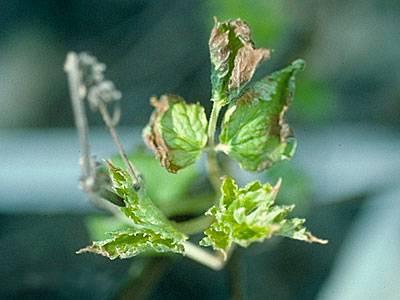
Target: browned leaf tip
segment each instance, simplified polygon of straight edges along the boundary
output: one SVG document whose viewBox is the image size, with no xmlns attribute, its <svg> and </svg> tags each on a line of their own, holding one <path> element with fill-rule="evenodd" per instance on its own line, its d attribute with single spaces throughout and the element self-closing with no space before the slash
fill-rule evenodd
<svg viewBox="0 0 400 300">
<path fill-rule="evenodd" d="M 225 77 L 231 70 L 231 73 L 228 84 L 228 89 L 238 89 L 242 85 L 251 80 L 259 64 L 270 57 L 270 50 L 262 48 L 256 49 L 251 38 L 251 31 L 247 23 L 239 19 L 232 20 L 220 23 L 215 17 L 215 24 L 211 32 L 209 44 L 211 60 L 220 77 Z M 240 48 L 235 50 L 236 47 L 229 38 L 232 33 L 239 41 L 241 45 Z M 229 59 L 233 60 L 233 70 L 231 65 L 230 67 Z M 230 56 L 235 55 L 235 57 Z"/>
<path fill-rule="evenodd" d="M 159 100 L 155 97 L 152 97 L 150 100 L 151 105 L 155 108 L 150 118 L 149 124 L 145 128 L 143 132 L 143 137 L 144 141 L 149 148 L 153 150 L 157 158 L 159 159 L 162 166 L 172 173 L 176 173 L 179 169 L 177 166 L 172 163 L 169 157 L 169 149 L 164 140 L 161 133 L 160 128 L 160 121 L 165 112 L 168 111 L 170 102 L 170 97 L 166 95 L 162 95 Z"/>
<path fill-rule="evenodd" d="M 258 49 L 253 48 L 253 44 L 247 44 L 239 49 L 234 61 L 234 68 L 233 68 L 228 87 L 230 89 L 237 89 L 243 84 L 251 80 L 254 74 L 256 69 L 260 63 L 270 57 L 270 50 L 262 48 Z"/>
<path fill-rule="evenodd" d="M 249 25 L 245 22 L 239 18 L 234 20 L 229 21 L 229 26 L 233 28 L 235 35 L 243 44 L 252 43 L 251 36 L 251 31 Z"/>
<path fill-rule="evenodd" d="M 247 23 L 239 19 L 237 19 L 229 22 L 233 29 L 236 37 L 240 40 L 243 45 L 238 51 L 234 60 L 234 67 L 229 81 L 228 88 L 231 89 L 237 89 L 243 84 L 251 80 L 254 74 L 256 69 L 261 62 L 269 58 L 271 53 L 269 49 L 262 48 L 256 49 L 251 38 L 251 32 L 250 28 Z"/>
<path fill-rule="evenodd" d="M 224 31 L 220 28 L 216 19 L 215 20 L 216 24 L 212 30 L 209 41 L 209 45 L 211 61 L 216 69 L 221 75 L 221 77 L 225 76 L 229 70 L 228 61 L 230 53 L 229 44 L 229 31 Z"/>
</svg>

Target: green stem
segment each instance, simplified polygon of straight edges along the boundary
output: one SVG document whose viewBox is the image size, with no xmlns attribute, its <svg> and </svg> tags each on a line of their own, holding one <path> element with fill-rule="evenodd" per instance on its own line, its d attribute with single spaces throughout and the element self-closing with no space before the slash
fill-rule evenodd
<svg viewBox="0 0 400 300">
<path fill-rule="evenodd" d="M 244 299 L 243 290 L 242 291 L 241 280 L 241 276 L 240 257 L 240 253 L 241 252 L 237 251 L 236 252 L 232 254 L 229 262 L 227 266 L 228 270 L 228 278 L 230 294 L 230 299 L 235 300 L 239 300 Z"/>
<path fill-rule="evenodd" d="M 217 122 L 220 111 L 223 106 L 219 102 L 215 101 L 213 104 L 212 110 L 209 121 L 208 132 L 208 158 L 207 162 L 209 177 L 212 184 L 217 194 L 219 194 L 220 184 L 220 180 L 219 169 L 216 152 L 214 148 L 215 146 L 215 135 Z"/>
</svg>

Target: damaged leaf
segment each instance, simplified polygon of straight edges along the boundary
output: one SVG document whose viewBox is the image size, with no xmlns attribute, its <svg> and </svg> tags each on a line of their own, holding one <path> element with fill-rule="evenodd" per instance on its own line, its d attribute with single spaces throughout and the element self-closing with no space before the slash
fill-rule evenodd
<svg viewBox="0 0 400 300">
<path fill-rule="evenodd" d="M 152 97 L 151 103 L 155 108 L 149 124 L 144 130 L 143 135 L 146 144 L 155 152 L 161 163 L 168 171 L 174 173 L 194 163 L 199 157 L 203 148 L 207 145 L 207 121 L 204 109 L 200 104 L 187 104 L 180 96 L 164 95 L 158 100 Z"/>
<path fill-rule="evenodd" d="M 302 225 L 306 220 L 296 218 L 292 219 L 288 218 L 288 214 L 293 210 L 294 205 L 287 206 L 275 204 L 275 199 L 280 187 L 280 180 L 274 187 L 267 183 L 262 185 L 259 181 L 251 182 L 243 188 L 239 188 L 231 177 L 224 177 L 221 187 L 221 196 L 219 204 L 211 208 L 206 214 L 214 217 L 214 222 L 204 232 L 206 236 L 201 240 L 200 244 L 204 246 L 211 246 L 216 250 L 221 251 L 225 257 L 229 249 L 234 243 L 247 248 L 252 242 L 261 242 L 274 236 L 283 236 L 312 243 L 313 242 L 325 244 L 327 241 L 316 238 Z"/>
<path fill-rule="evenodd" d="M 144 228 L 136 229 L 131 228 L 123 231 L 118 231 L 110 233 L 110 238 L 105 240 L 93 242 L 91 245 L 77 251 L 77 254 L 88 252 L 99 254 L 109 258 L 112 260 L 119 258 L 123 259 L 132 257 L 140 254 L 144 252 L 149 252 L 168 253 L 166 252 L 181 253 L 185 252 L 182 244 L 177 242 L 173 237 L 153 231 L 153 230 Z"/>
<path fill-rule="evenodd" d="M 212 85 L 212 101 L 220 101 L 224 104 L 228 103 L 230 99 L 238 95 L 241 89 L 251 80 L 258 65 L 264 60 L 270 58 L 270 50 L 261 48 L 256 49 L 251 38 L 251 32 L 249 26 L 243 21 L 238 19 L 222 22 L 218 22 L 215 18 L 215 24 L 210 36 L 209 43 L 210 57 L 212 65 L 211 79 Z"/>
<path fill-rule="evenodd" d="M 128 258 L 149 250 L 157 252 L 168 252 L 183 253 L 184 249 L 183 242 L 187 239 L 186 235 L 177 231 L 162 213 L 152 202 L 148 197 L 143 187 L 136 191 L 132 185 L 132 180 L 128 173 L 108 162 L 110 176 L 113 190 L 117 195 L 123 199 L 125 206 L 120 209 L 127 218 L 126 222 L 131 223 L 131 227 L 112 232 L 111 238 L 100 241 L 95 241 L 92 245 L 78 251 L 77 253 L 91 252 L 103 255 L 113 259 L 118 257 L 123 258 Z"/>
<path fill-rule="evenodd" d="M 251 171 L 261 171 L 272 166 L 276 162 L 291 158 L 295 152 L 296 142 L 288 125 L 284 119 L 287 108 L 293 98 L 295 89 L 295 76 L 297 72 L 303 69 L 305 63 L 301 60 L 296 60 L 291 65 L 284 69 L 276 72 L 252 85 L 244 91 L 242 95 L 232 103 L 225 114 L 222 125 L 222 130 L 220 136 L 220 144 L 215 148 L 225 153 L 238 162 L 242 168 Z"/>
</svg>

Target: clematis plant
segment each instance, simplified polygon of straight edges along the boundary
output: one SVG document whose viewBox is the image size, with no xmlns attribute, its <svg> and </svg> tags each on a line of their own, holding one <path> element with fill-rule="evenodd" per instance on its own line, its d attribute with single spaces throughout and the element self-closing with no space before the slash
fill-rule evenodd
<svg viewBox="0 0 400 300">
<path fill-rule="evenodd" d="M 160 200 L 164 195 L 156 195 L 151 173 L 145 174 L 148 168 L 138 167 L 135 155 L 129 156 L 123 148 L 116 129 L 120 115 L 119 100 L 122 94 L 104 77 L 105 65 L 87 53 L 69 53 L 65 66 L 68 77 L 75 118 L 81 143 L 81 186 L 97 205 L 112 212 L 114 221 L 107 238 L 97 240 L 76 253 L 90 252 L 102 255 L 111 259 L 132 257 L 144 253 L 175 253 L 184 255 L 214 269 L 221 269 L 236 245 L 246 247 L 256 242 L 261 242 L 274 236 L 282 236 L 307 242 L 323 244 L 327 242 L 312 235 L 304 226 L 305 219 L 288 217 L 295 205 L 278 205 L 275 201 L 280 188 L 280 179 L 275 185 L 253 181 L 240 188 L 232 175 L 224 173 L 217 153 L 222 153 L 246 171 L 261 172 L 281 161 L 290 159 L 296 151 L 296 141 L 290 128 L 285 120 L 285 114 L 294 96 L 296 74 L 304 68 L 304 62 L 300 59 L 254 83 L 252 78 L 258 66 L 270 57 L 270 50 L 254 47 L 249 26 L 240 19 L 221 22 L 216 19 L 209 41 L 211 65 L 211 100 L 213 104 L 211 114 L 207 117 L 205 110 L 199 103 L 187 103 L 181 96 L 165 95 L 150 100 L 154 109 L 149 122 L 143 131 L 143 139 L 160 163 L 153 168 L 164 168 L 157 180 L 157 187 L 177 186 L 173 200 Z M 85 111 L 87 101 L 91 109 L 100 113 L 119 151 L 119 156 L 98 163 L 90 154 L 88 138 L 88 126 Z M 171 206 L 179 208 L 194 206 L 194 201 L 187 200 L 189 187 L 195 185 L 199 176 L 194 169 L 203 152 L 206 154 L 207 174 L 213 200 L 197 199 L 196 205 L 203 214 L 182 222 L 173 221 L 174 212 Z M 203 237 L 198 246 L 190 242 L 190 234 L 203 232 Z M 212 247 L 213 253 L 199 246 Z M 223 112 L 222 123 L 218 124 L 220 113 Z"/>
</svg>

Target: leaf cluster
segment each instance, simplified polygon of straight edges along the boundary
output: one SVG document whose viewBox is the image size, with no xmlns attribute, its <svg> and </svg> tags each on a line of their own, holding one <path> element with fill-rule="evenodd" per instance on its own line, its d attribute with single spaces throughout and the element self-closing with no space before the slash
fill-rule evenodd
<svg viewBox="0 0 400 300">
<path fill-rule="evenodd" d="M 113 191 L 124 200 L 125 205 L 121 210 L 126 218 L 125 221 L 131 228 L 110 232 L 111 238 L 100 241 L 96 241 L 91 245 L 78 251 L 78 253 L 87 252 L 93 252 L 113 259 L 118 258 L 128 258 L 144 252 L 153 251 L 162 253 L 166 252 L 183 253 L 184 249 L 183 243 L 187 238 L 185 235 L 177 231 L 153 203 L 148 197 L 144 188 L 137 190 L 132 186 L 132 179 L 128 173 L 122 169 L 115 166 L 110 162 L 108 162 L 109 172 L 112 182 Z"/>
<path fill-rule="evenodd" d="M 263 48 L 256 48 L 252 40 L 249 26 L 243 20 L 237 19 L 223 22 L 215 21 L 209 41 L 210 58 L 212 68 L 211 73 L 213 112 L 208 119 L 204 108 L 198 103 L 187 103 L 182 97 L 174 95 L 163 95 L 159 98 L 153 97 L 150 102 L 154 109 L 149 122 L 143 132 L 143 138 L 148 147 L 153 150 L 162 167 L 176 176 L 193 167 L 204 151 L 208 154 L 209 169 L 210 177 L 218 174 L 219 168 L 216 153 L 221 152 L 240 165 L 243 170 L 258 172 L 268 169 L 280 161 L 289 159 L 295 154 L 296 142 L 292 131 L 285 120 L 285 115 L 294 97 L 295 89 L 295 77 L 304 67 L 304 62 L 300 59 L 293 62 L 288 66 L 253 83 L 252 78 L 257 68 L 262 62 L 270 57 L 271 51 Z M 199 245 L 210 246 L 222 253 L 225 257 L 234 244 L 246 247 L 255 242 L 260 242 L 275 236 L 282 236 L 309 242 L 325 243 L 326 241 L 314 237 L 303 225 L 306 220 L 288 217 L 295 205 L 276 205 L 275 199 L 280 187 L 280 180 L 274 187 L 268 183 L 252 182 L 241 188 L 237 185 L 232 177 L 226 176 L 221 180 L 217 177 L 219 200 L 205 214 L 211 220 Z M 122 200 L 120 210 L 128 227 L 111 232 L 111 238 L 95 242 L 78 252 L 93 252 L 112 258 L 128 258 L 144 252 L 162 252 L 185 253 L 185 242 L 189 237 L 178 231 L 175 227 L 153 202 L 143 185 L 137 186 L 132 185 L 133 180 L 128 172 L 108 161 L 108 171 L 113 193 Z M 216 128 L 220 110 L 224 113 L 219 129 Z M 162 186 L 164 177 L 155 179 Z M 213 175 L 210 166 L 218 171 Z M 218 130 L 218 140 L 214 141 Z"/>
</svg>

